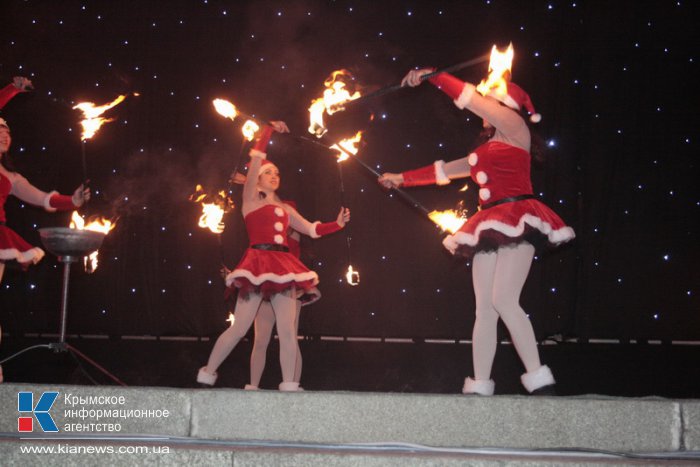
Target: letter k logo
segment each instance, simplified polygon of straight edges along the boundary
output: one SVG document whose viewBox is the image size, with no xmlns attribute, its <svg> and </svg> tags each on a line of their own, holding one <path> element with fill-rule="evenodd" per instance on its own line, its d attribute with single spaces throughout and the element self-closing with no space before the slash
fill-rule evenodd
<svg viewBox="0 0 700 467">
<path fill-rule="evenodd" d="M 33 392 L 18 392 L 18 411 L 21 413 L 29 413 L 33 414 L 43 432 L 57 432 L 59 431 L 51 415 L 48 413 L 55 401 L 59 393 L 57 392 L 43 392 L 36 405 L 33 404 Z M 33 432 L 33 418 L 30 416 L 18 417 L 18 432 Z"/>
</svg>

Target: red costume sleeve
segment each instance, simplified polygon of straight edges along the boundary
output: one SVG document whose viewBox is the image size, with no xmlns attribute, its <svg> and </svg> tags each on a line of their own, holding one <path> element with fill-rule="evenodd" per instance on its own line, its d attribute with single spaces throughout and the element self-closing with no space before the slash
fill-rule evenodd
<svg viewBox="0 0 700 467">
<path fill-rule="evenodd" d="M 431 83 L 447 94 L 448 96 L 454 100 L 459 97 L 464 87 L 465 83 L 457 78 L 447 73 L 441 73 L 428 79 Z"/>
<path fill-rule="evenodd" d="M 273 132 L 274 132 L 274 128 L 268 125 L 266 125 L 263 129 L 259 137 L 256 141 L 252 149 L 265 153 Z"/>
<path fill-rule="evenodd" d="M 52 208 L 63 211 L 72 210 L 76 209 L 71 196 L 57 194 L 53 194 L 49 199 L 49 204 Z"/>
<path fill-rule="evenodd" d="M 338 223 L 334 221 L 334 222 L 323 223 L 317 224 L 315 229 L 318 236 L 324 236 L 338 231 L 342 229 L 342 228 Z"/>
<path fill-rule="evenodd" d="M 22 91 L 14 86 L 13 84 L 10 84 L 0 90 L 0 110 L 16 95 Z"/>
</svg>

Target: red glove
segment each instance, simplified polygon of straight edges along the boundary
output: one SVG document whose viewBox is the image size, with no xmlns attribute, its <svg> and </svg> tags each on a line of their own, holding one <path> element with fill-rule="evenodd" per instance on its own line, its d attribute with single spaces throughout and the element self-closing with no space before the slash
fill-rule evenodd
<svg viewBox="0 0 700 467">
<path fill-rule="evenodd" d="M 441 73 L 428 79 L 431 83 L 443 91 L 454 100 L 459 97 L 464 87 L 465 83 L 457 78 L 447 73 Z"/>
<path fill-rule="evenodd" d="M 7 85 L 7 86 L 0 90 L 0 110 L 16 95 L 23 91 L 16 87 L 12 84 Z"/>
<path fill-rule="evenodd" d="M 324 236 L 338 231 L 342 229 L 342 228 L 336 221 L 332 222 L 317 224 L 315 229 L 317 236 Z"/>
<path fill-rule="evenodd" d="M 442 185 L 449 184 L 450 180 L 444 172 L 444 162 L 439 160 L 428 166 L 404 172 L 402 174 L 404 181 L 402 185 L 408 187 L 430 185 L 435 184 Z"/>
<path fill-rule="evenodd" d="M 57 194 L 53 194 L 49 199 L 49 205 L 53 208 L 62 211 L 72 210 L 76 209 L 71 196 Z"/>
<path fill-rule="evenodd" d="M 266 125 L 263 129 L 259 137 L 256 141 L 252 149 L 265 153 L 273 132 L 274 132 L 274 128 L 272 126 Z"/>
</svg>

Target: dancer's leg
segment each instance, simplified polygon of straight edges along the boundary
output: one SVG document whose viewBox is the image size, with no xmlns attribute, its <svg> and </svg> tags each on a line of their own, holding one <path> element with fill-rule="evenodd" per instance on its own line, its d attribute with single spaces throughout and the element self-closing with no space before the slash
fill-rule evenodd
<svg viewBox="0 0 700 467">
<path fill-rule="evenodd" d="M 217 340 L 211 353 L 206 367 L 202 370 L 213 375 L 221 364 L 237 344 L 246 334 L 253 322 L 260 304 L 262 297 L 258 294 L 251 293 L 248 299 L 244 300 L 239 296 L 235 309 L 235 319 L 234 324 L 221 334 Z"/>
<path fill-rule="evenodd" d="M 294 290 L 289 292 L 276 294 L 270 299 L 275 314 L 277 331 L 280 343 L 280 363 L 282 371 L 283 382 L 294 382 L 294 377 L 297 354 L 299 351 L 296 333 L 295 321 L 296 311 L 296 300 L 293 295 Z"/>
<path fill-rule="evenodd" d="M 294 377 L 293 381 L 299 383 L 301 375 L 302 369 L 302 358 L 299 346 L 298 345 L 298 336 L 299 322 L 301 307 L 301 301 L 296 300 L 296 307 L 295 330 L 295 339 L 297 342 L 297 356 L 295 366 Z"/>
<path fill-rule="evenodd" d="M 498 250 L 496 268 L 493 287 L 493 303 L 498 314 L 508 329 L 515 348 L 528 373 L 541 367 L 536 340 L 531 322 L 520 305 L 520 295 L 530 269 L 535 250 L 531 244 L 523 243 L 515 247 L 506 247 Z"/>
<path fill-rule="evenodd" d="M 473 259 L 472 272 L 476 304 L 476 317 L 472 337 L 474 377 L 477 381 L 485 381 L 490 380 L 491 370 L 497 347 L 497 329 L 498 315 L 492 302 L 494 279 L 497 257 L 496 252 L 486 253 L 482 252 L 476 254 Z"/>
<path fill-rule="evenodd" d="M 275 316 L 270 302 L 265 300 L 260 305 L 254 323 L 255 334 L 253 348 L 251 353 L 250 366 L 250 386 L 259 387 L 260 380 L 266 364 L 266 352 L 271 338 L 272 332 L 275 322 Z"/>
</svg>

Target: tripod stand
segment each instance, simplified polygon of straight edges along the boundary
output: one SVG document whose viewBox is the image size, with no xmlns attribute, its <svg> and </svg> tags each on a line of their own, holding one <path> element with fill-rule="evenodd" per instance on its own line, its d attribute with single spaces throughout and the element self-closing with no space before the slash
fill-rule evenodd
<svg viewBox="0 0 700 467">
<path fill-rule="evenodd" d="M 0 365 L 17 357 L 30 350 L 38 348 L 44 348 L 52 350 L 56 353 L 69 353 L 85 376 L 95 384 L 98 384 L 85 370 L 81 363 L 79 358 L 87 362 L 118 384 L 125 387 L 126 384 L 66 341 L 67 311 L 70 277 L 70 269 L 72 264 L 79 261 L 82 257 L 98 249 L 105 235 L 97 232 L 64 228 L 41 228 L 40 235 L 45 247 L 57 256 L 59 262 L 63 264 L 59 341 L 46 344 L 40 344 L 28 347 L 0 361 Z"/>
</svg>

